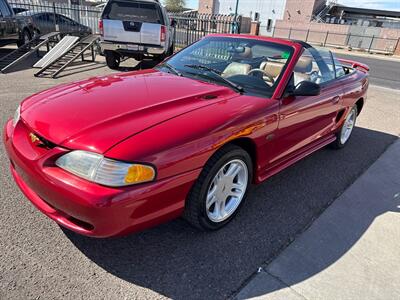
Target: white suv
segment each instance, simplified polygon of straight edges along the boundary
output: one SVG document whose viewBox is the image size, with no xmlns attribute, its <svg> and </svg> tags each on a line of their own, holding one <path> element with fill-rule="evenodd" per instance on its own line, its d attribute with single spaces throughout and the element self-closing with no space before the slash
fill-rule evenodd
<svg viewBox="0 0 400 300">
<path fill-rule="evenodd" d="M 111 69 L 115 69 L 119 67 L 120 62 L 122 57 L 130 57 L 140 61 L 145 57 L 153 57 L 158 60 L 162 60 L 173 53 L 173 26 L 168 17 L 166 10 L 158 0 L 109 0 L 103 11 L 102 16 L 99 22 L 99 26 L 101 37 L 101 48 L 106 58 L 107 64 Z"/>
</svg>

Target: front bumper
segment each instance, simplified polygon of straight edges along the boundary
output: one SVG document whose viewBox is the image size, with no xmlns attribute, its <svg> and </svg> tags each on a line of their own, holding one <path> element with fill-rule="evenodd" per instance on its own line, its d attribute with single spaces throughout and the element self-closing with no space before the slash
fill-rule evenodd
<svg viewBox="0 0 400 300">
<path fill-rule="evenodd" d="M 134 44 L 113 42 L 101 41 L 100 44 L 102 52 L 107 51 L 120 51 L 126 53 L 144 54 L 157 55 L 161 55 L 165 53 L 165 51 L 164 47 L 160 46 L 152 46 L 140 44 Z"/>
<path fill-rule="evenodd" d="M 10 120 L 6 125 L 4 131 L 4 141 L 7 153 L 11 162 L 11 172 L 17 184 L 25 195 L 39 210 L 62 226 L 80 234 L 95 237 L 107 237 L 123 235 L 151 227 L 177 217 L 182 213 L 186 196 L 201 170 L 195 170 L 159 181 L 135 186 L 116 188 L 105 187 L 82 179 L 59 168 L 54 164 L 55 160 L 68 150 L 57 147 L 50 149 L 41 148 L 31 143 L 29 136 L 29 128 L 20 120 L 14 129 Z"/>
</svg>

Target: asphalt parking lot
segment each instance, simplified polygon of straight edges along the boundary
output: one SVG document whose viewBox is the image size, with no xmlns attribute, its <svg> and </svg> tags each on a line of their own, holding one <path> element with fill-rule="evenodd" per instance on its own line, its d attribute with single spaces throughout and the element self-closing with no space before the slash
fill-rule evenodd
<svg viewBox="0 0 400 300">
<path fill-rule="evenodd" d="M 59 298 L 96 299 L 124 298 L 129 299 L 163 298 L 184 299 L 222 299 L 232 296 L 243 286 L 259 267 L 270 261 L 313 222 L 359 175 L 363 173 L 400 134 L 400 91 L 388 88 L 399 85 L 400 62 L 390 61 L 390 67 L 395 76 L 390 76 L 390 80 L 383 77 L 380 70 L 375 76 L 384 81 L 372 80 L 367 103 L 358 121 L 354 135 L 346 148 L 337 151 L 327 148 L 319 151 L 253 189 L 243 209 L 229 225 L 218 232 L 200 233 L 179 219 L 146 231 L 121 238 L 100 240 L 83 237 L 63 229 L 36 210 L 16 187 L 8 170 L 8 160 L 1 145 L 0 149 L 1 186 L 0 227 L 0 299 L 55 299 Z M 86 71 L 82 73 L 80 67 L 57 80 L 33 77 L 34 70 L 29 69 L 0 76 L 0 124 L 2 128 L 21 100 L 33 93 L 58 84 L 92 76 L 108 74 L 112 72 L 100 62 L 92 65 L 85 65 Z M 126 62 L 124 70 L 132 70 L 131 62 Z M 384 65 L 379 61 L 373 60 L 374 64 Z"/>
</svg>

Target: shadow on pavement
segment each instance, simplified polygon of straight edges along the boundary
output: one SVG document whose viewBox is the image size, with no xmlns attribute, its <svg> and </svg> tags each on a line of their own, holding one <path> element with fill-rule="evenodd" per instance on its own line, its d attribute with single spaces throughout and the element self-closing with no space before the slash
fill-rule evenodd
<svg viewBox="0 0 400 300">
<path fill-rule="evenodd" d="M 89 71 L 107 67 L 105 63 L 95 61 L 95 62 L 82 61 L 78 61 L 73 63 L 65 69 L 58 75 L 57 74 L 57 78 L 61 78 L 70 76 L 76 74 L 83 73 Z"/>
<path fill-rule="evenodd" d="M 123 72 L 136 71 L 141 70 L 154 68 L 159 62 L 154 60 L 148 59 L 144 59 L 141 61 L 136 61 L 132 59 L 127 59 L 122 62 L 122 64 L 118 70 Z"/>
<path fill-rule="evenodd" d="M 32 68 L 32 67 L 36 62 L 42 58 L 45 53 L 41 51 L 38 56 L 36 52 L 32 54 L 19 63 L 7 70 L 6 74 L 9 73 L 20 71 Z M 0 59 L 5 56 L 9 54 L 17 48 L 2 48 L 4 47 L 0 48 Z"/>
<path fill-rule="evenodd" d="M 64 230 L 68 238 L 91 260 L 109 272 L 131 283 L 147 288 L 174 299 L 221 299 L 231 296 L 262 264 L 271 260 L 299 234 L 303 231 L 362 173 L 366 170 L 397 137 L 389 134 L 361 128 L 356 128 L 347 147 L 339 151 L 328 148 L 321 150 L 271 178 L 251 191 L 241 211 L 228 226 L 217 232 L 205 233 L 198 232 L 181 219 L 176 220 L 147 231 L 116 239 L 92 239 Z M 380 211 L 373 211 L 370 219 L 366 219 L 362 226 L 354 226 L 349 232 L 350 236 L 346 244 L 340 246 L 328 262 L 332 263 L 339 259 L 360 237 Z M 321 265 L 322 269 L 329 266 Z"/>
</svg>

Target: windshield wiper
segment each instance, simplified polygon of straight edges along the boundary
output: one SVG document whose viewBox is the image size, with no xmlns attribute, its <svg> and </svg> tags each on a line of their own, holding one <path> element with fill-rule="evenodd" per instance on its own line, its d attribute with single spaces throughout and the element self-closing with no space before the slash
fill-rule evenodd
<svg viewBox="0 0 400 300">
<path fill-rule="evenodd" d="M 171 65 L 165 62 L 166 63 L 164 63 L 160 66 L 165 67 L 171 71 L 176 75 L 181 77 L 183 76 L 182 73 L 181 73 L 175 68 Z"/>
<path fill-rule="evenodd" d="M 185 64 L 185 67 L 189 67 L 190 68 L 204 70 L 209 71 L 215 73 L 219 75 L 221 75 L 221 72 L 219 70 L 213 69 L 213 68 L 202 65 L 191 64 L 187 64 L 186 66 Z"/>
<path fill-rule="evenodd" d="M 206 66 L 200 65 L 190 64 L 188 64 L 184 66 L 190 68 L 194 69 L 203 70 L 207 71 L 212 74 L 216 77 L 221 81 L 230 86 L 231 88 L 240 93 L 244 92 L 244 91 L 243 87 L 221 76 L 220 71 L 214 69 Z"/>
</svg>

